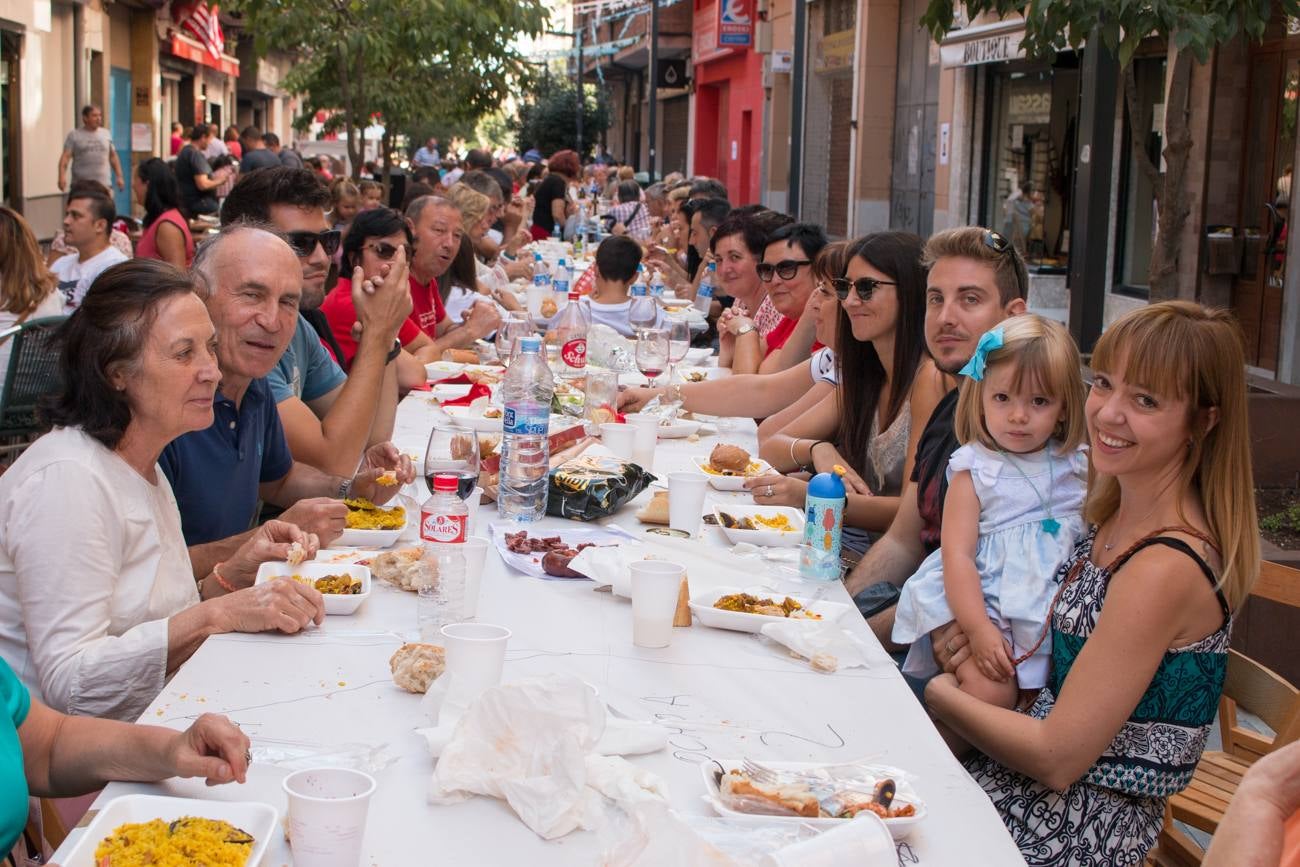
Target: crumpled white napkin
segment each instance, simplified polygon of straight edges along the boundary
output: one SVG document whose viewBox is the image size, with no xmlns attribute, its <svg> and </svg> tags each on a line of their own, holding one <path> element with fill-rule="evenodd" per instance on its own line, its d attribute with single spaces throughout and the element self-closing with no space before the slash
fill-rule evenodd
<svg viewBox="0 0 1300 867">
<path fill-rule="evenodd" d="M 832 622 L 811 623 L 805 620 L 764 623 L 760 633 L 808 660 L 817 660 L 819 669 L 832 671 L 852 667 L 869 667 L 870 650 L 859 638 Z"/>
<path fill-rule="evenodd" d="M 455 803 L 477 793 L 505 800 L 528 827 L 545 839 L 554 839 L 578 828 L 593 829 L 605 823 L 605 798 L 624 810 L 644 800 L 667 800 L 666 787 L 657 777 L 617 757 L 597 755 L 597 746 L 607 727 L 607 710 L 589 686 L 577 678 L 557 676 L 525 680 L 488 689 L 474 701 L 460 718 L 449 741 L 442 745 L 431 783 L 429 801 L 435 804 Z"/>
<path fill-rule="evenodd" d="M 611 586 L 614 595 L 630 598 L 630 565 L 633 559 L 622 546 L 599 546 L 583 549 L 570 561 L 570 568 L 588 577 L 598 586 Z"/>
</svg>

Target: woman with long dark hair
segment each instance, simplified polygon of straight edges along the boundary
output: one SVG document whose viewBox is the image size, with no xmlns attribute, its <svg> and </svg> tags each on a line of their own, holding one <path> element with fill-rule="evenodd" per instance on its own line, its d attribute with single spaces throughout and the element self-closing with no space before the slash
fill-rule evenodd
<svg viewBox="0 0 1300 867">
<path fill-rule="evenodd" d="M 922 241 L 906 232 L 882 232 L 865 236 L 854 243 L 844 277 L 829 280 L 841 305 L 836 347 L 838 389 L 815 407 L 766 441 L 760 454 L 780 473 L 828 471 L 837 464 L 851 469 L 846 477 L 849 493 L 844 523 L 874 533 L 886 530 L 896 513 L 903 485 L 910 473 L 917 438 L 939 400 L 951 387 L 926 353 L 924 333 L 925 272 L 921 264 Z M 803 506 L 807 483 L 788 476 L 766 476 L 746 482 L 758 504 Z"/>
<path fill-rule="evenodd" d="M 137 246 L 136 257 L 165 261 L 179 268 L 187 268 L 193 260 L 195 245 L 186 220 L 180 209 L 179 188 L 172 170 L 161 158 L 151 158 L 140 164 L 133 179 L 133 194 L 137 201 L 143 201 L 145 209 L 144 231 Z"/>
</svg>

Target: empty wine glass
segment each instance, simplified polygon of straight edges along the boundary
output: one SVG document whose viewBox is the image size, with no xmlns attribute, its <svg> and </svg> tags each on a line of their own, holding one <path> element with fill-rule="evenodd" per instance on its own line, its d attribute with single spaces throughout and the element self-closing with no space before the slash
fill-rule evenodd
<svg viewBox="0 0 1300 867">
<path fill-rule="evenodd" d="M 669 335 L 669 359 L 670 365 L 668 383 L 672 384 L 676 371 L 676 367 L 685 357 L 690 347 L 691 333 L 689 321 L 683 318 L 673 317 L 668 320 L 666 327 Z"/>
<path fill-rule="evenodd" d="M 498 328 L 495 340 L 498 358 L 501 364 L 508 366 L 513 358 L 519 339 L 532 333 L 532 327 L 527 315 L 520 312 L 512 312 L 503 320 Z"/>
<path fill-rule="evenodd" d="M 635 351 L 635 358 L 638 368 L 647 378 L 649 387 L 654 388 L 657 377 L 667 368 L 669 357 L 669 330 L 661 328 L 645 328 L 638 333 Z"/>
<path fill-rule="evenodd" d="M 634 296 L 629 307 L 628 318 L 629 324 L 632 328 L 634 333 L 638 333 L 642 330 L 653 327 L 658 319 L 658 305 L 655 298 L 647 294 Z"/>
<path fill-rule="evenodd" d="M 457 494 L 463 500 L 469 497 L 476 486 L 480 471 L 480 450 L 477 433 L 473 430 L 446 422 L 440 421 L 435 423 L 429 437 L 423 468 L 423 473 L 431 493 L 435 476 L 442 474 L 457 476 Z"/>
</svg>

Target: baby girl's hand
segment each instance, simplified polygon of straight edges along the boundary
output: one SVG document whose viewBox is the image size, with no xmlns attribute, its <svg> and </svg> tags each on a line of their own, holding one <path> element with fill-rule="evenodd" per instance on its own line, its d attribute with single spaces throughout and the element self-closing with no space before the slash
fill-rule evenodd
<svg viewBox="0 0 1300 867">
<path fill-rule="evenodd" d="M 998 628 L 990 623 L 988 627 L 976 631 L 971 637 L 971 645 L 972 655 L 978 668 L 985 677 L 998 682 L 1004 682 L 1015 675 L 1015 671 L 1010 653 L 1010 648 Z"/>
</svg>

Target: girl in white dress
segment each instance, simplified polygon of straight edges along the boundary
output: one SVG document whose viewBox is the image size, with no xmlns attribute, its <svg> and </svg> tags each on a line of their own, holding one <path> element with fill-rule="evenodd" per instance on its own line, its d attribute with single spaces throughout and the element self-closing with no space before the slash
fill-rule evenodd
<svg viewBox="0 0 1300 867">
<path fill-rule="evenodd" d="M 1014 708 L 1022 690 L 1037 690 L 1046 684 L 1050 651 L 1045 627 L 1055 585 L 1054 576 L 1084 531 L 1082 514 L 1087 467 L 1080 358 L 1073 340 L 1060 324 L 1034 315 L 1021 315 L 983 335 L 973 358 L 961 372 L 965 376 L 955 414 L 955 434 L 962 445 L 950 458 L 940 546 L 903 585 L 893 635 L 895 642 L 912 645 L 902 670 L 920 677 L 938 673 L 928 633 L 957 619 L 971 646 L 971 657 L 954 672 L 962 689 L 988 702 Z"/>
</svg>

